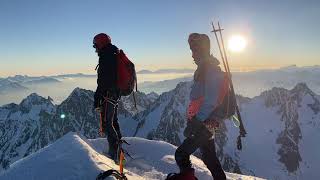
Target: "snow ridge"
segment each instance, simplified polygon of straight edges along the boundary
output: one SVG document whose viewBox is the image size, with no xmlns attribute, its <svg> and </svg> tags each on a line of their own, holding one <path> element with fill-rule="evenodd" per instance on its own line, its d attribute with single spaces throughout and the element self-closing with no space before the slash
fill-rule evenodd
<svg viewBox="0 0 320 180">
<path fill-rule="evenodd" d="M 75 133 L 69 133 L 59 139 L 54 143 L 25 158 L 14 163 L 11 168 L 0 175 L 1 180 L 18 179 L 32 179 L 36 180 L 40 179 L 53 180 L 59 179 L 72 180 L 80 180 L 95 179 L 99 172 L 111 169 L 118 169 L 117 165 L 114 164 L 112 160 L 103 155 L 103 150 L 106 146 L 106 139 L 99 139 L 89 140 Z M 153 180 L 164 179 L 168 173 L 178 171 L 178 167 L 174 164 L 174 154 L 176 147 L 164 142 L 152 141 L 139 138 L 124 138 L 132 145 L 124 147 L 130 152 L 134 159 L 127 158 L 124 172 L 129 180 L 140 180 L 144 179 Z M 201 161 L 195 157 L 191 157 L 196 171 L 196 176 L 202 180 L 207 180 L 211 179 L 210 174 Z M 245 176 L 229 173 L 227 173 L 228 180 L 260 180 L 260 178 Z M 152 150 L 157 148 L 157 152 Z"/>
</svg>

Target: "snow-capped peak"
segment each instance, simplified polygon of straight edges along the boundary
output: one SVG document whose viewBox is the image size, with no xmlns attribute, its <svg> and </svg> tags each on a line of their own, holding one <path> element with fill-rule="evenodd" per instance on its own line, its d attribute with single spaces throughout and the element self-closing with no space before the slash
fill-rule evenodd
<svg viewBox="0 0 320 180">
<path fill-rule="evenodd" d="M 303 98 L 307 96 L 309 96 L 315 101 L 320 101 L 316 98 L 316 94 L 311 90 L 309 88 L 305 83 L 298 83 L 293 89 L 289 90 L 282 88 L 275 87 L 270 90 L 266 91 L 261 94 L 262 97 L 265 97 L 266 103 L 267 106 L 272 105 L 277 105 L 284 104 L 290 102 L 295 102 L 298 104 L 300 104 Z"/>
<path fill-rule="evenodd" d="M 79 99 L 81 97 L 86 97 L 90 99 L 92 99 L 92 96 L 93 92 L 89 90 L 83 89 L 78 87 L 74 89 L 68 97 L 67 100 L 69 99 L 73 99 L 74 98 Z"/>
<path fill-rule="evenodd" d="M 21 101 L 20 106 L 24 107 L 25 108 L 30 108 L 34 105 L 48 104 L 53 106 L 53 105 L 50 100 L 44 98 L 35 93 L 33 93 L 31 94 Z"/>
<path fill-rule="evenodd" d="M 12 81 L 15 82 L 22 82 L 26 80 L 26 79 L 30 77 L 26 75 L 16 75 L 12 77 L 8 77 L 7 79 Z"/>
<path fill-rule="evenodd" d="M 311 94 L 314 95 L 315 93 L 308 87 L 306 83 L 299 83 L 291 90 L 293 93 L 297 93 L 303 95 L 307 94 Z"/>
</svg>

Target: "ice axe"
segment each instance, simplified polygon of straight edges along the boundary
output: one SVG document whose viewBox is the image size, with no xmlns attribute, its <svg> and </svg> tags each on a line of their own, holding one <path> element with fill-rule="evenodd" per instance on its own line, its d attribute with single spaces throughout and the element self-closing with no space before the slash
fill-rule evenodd
<svg viewBox="0 0 320 180">
<path fill-rule="evenodd" d="M 216 29 L 212 21 L 212 24 L 211 22 L 213 30 L 210 32 L 213 32 L 215 36 L 219 50 L 224 67 L 226 72 L 229 79 L 231 92 L 232 93 L 235 95 L 235 93 L 233 85 L 232 78 L 230 70 L 227 56 L 225 48 L 223 39 L 222 32 L 224 29 L 221 28 L 219 21 L 218 22 L 218 28 Z M 238 150 L 242 150 L 242 146 L 241 137 L 245 137 L 247 133 L 244 127 L 243 123 L 239 109 L 239 107 L 236 102 L 236 113 L 237 117 L 236 118 L 239 122 L 240 123 L 239 128 L 239 135 L 237 139 L 237 146 Z M 221 41 L 221 45 L 217 34 L 218 33 L 219 33 Z"/>
</svg>

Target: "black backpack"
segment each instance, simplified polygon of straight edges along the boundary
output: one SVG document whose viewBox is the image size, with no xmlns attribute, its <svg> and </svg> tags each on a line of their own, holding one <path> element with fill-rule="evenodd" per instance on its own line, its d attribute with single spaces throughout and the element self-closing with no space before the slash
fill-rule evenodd
<svg viewBox="0 0 320 180">
<path fill-rule="evenodd" d="M 235 115 L 236 111 L 236 106 L 237 106 L 236 102 L 236 98 L 234 92 L 232 92 L 230 85 L 230 81 L 226 76 L 225 80 L 227 84 L 227 88 L 225 89 L 226 93 L 223 99 L 220 103 L 213 111 L 211 114 L 211 118 L 212 117 L 220 119 L 228 119 Z"/>
</svg>

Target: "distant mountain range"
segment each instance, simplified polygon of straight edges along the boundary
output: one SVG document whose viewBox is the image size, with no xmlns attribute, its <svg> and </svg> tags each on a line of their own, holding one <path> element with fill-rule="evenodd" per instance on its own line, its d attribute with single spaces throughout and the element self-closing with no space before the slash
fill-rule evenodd
<svg viewBox="0 0 320 180">
<path fill-rule="evenodd" d="M 57 81 L 59 80 L 53 78 L 53 77 L 48 76 L 44 76 L 34 77 L 23 75 L 25 76 L 20 75 L 16 75 L 16 76 L 5 78 L 9 81 L 18 83 L 23 84 L 31 84 L 36 83 L 34 84 L 45 83 L 58 83 L 61 81 Z"/>
<path fill-rule="evenodd" d="M 294 65 L 285 67 L 279 69 L 269 70 L 261 70 L 249 72 L 237 72 L 233 73 L 233 78 L 234 86 L 237 92 L 238 93 L 245 96 L 252 97 L 259 95 L 262 92 L 273 87 L 281 87 L 289 89 L 293 88 L 296 84 L 302 82 L 307 84 L 312 90 L 318 94 L 320 94 L 320 77 L 320 66 L 317 65 L 315 66 L 298 67 Z"/>
<path fill-rule="evenodd" d="M 96 74 L 88 74 L 78 73 L 76 74 L 65 74 L 61 75 L 51 76 L 49 77 L 56 78 L 74 78 L 89 77 L 96 77 Z"/>
<path fill-rule="evenodd" d="M 3 94 L 15 92 L 27 90 L 28 88 L 23 86 L 16 82 L 13 82 L 7 79 L 0 79 L 0 94 Z"/>
<path fill-rule="evenodd" d="M 289 72 L 303 72 L 301 71 L 315 72 L 319 73 L 320 71 L 320 65 L 306 66 L 298 67 L 300 66 L 294 65 L 289 65 L 291 66 L 280 67 L 282 68 L 271 70 L 263 70 L 266 71 L 275 71 L 279 70 Z"/>
<path fill-rule="evenodd" d="M 141 89 L 145 92 L 147 93 L 152 92 L 156 92 L 160 94 L 164 92 L 170 91 L 171 90 L 175 88 L 180 82 L 191 81 L 193 80 L 192 76 L 188 76 L 186 77 L 173 79 L 169 80 L 165 80 L 156 82 L 143 82 L 139 84 L 138 85 L 139 89 Z"/>
<path fill-rule="evenodd" d="M 139 74 L 159 74 L 174 73 L 178 73 L 176 74 L 183 73 L 193 73 L 194 71 L 194 69 L 160 69 L 155 71 L 145 70 L 141 70 L 136 73 Z"/>
<path fill-rule="evenodd" d="M 16 76 L 5 78 L 0 79 L 0 94 L 5 94 L 18 92 L 22 92 L 28 90 L 30 86 L 40 85 L 44 85 L 60 83 L 60 81 L 51 77 L 42 76 L 38 77 L 31 77 L 27 76 L 17 75 Z"/>
<path fill-rule="evenodd" d="M 96 88 L 96 75 L 88 75 L 79 73 L 77 74 L 71 74 L 52 76 L 48 76 L 34 77 L 17 75 L 17 76 L 6 78 L 0 78 L 0 105 L 7 103 L 14 102 L 18 103 L 28 94 L 35 92 L 46 96 L 51 95 L 59 103 L 65 99 L 75 87 L 81 87 L 93 90 Z M 320 94 L 320 69 L 319 65 L 314 66 L 298 67 L 294 65 L 278 69 L 253 71 L 249 72 L 233 72 L 232 77 L 235 89 L 237 93 L 247 97 L 252 97 L 257 96 L 262 92 L 274 87 L 281 87 L 289 89 L 293 88 L 298 83 L 303 82 L 307 84 L 315 93 Z M 154 71 L 140 71 L 138 75 L 138 90 L 147 93 L 155 92 L 159 94 L 174 89 L 179 82 L 192 81 L 193 77 L 193 69 L 164 69 L 152 72 Z M 170 72 L 175 72 L 176 75 L 170 75 Z M 179 77 L 174 80 L 174 76 Z M 55 92 L 48 93 L 51 90 Z M 173 79 L 168 80 L 168 78 L 173 78 Z"/>
</svg>

